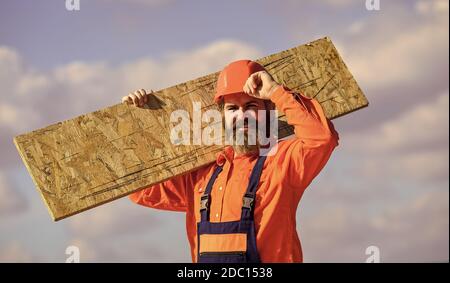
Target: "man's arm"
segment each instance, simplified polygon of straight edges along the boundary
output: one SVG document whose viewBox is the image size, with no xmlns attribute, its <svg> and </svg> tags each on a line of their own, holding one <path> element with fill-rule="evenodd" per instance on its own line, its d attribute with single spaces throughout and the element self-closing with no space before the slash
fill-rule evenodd
<svg viewBox="0 0 450 283">
<path fill-rule="evenodd" d="M 283 142 L 283 150 L 277 154 L 280 170 L 284 175 L 280 177 L 288 180 L 292 185 L 298 188 L 295 192 L 298 198 L 314 178 L 322 169 L 330 157 L 333 150 L 338 144 L 339 137 L 331 121 L 327 119 L 321 106 L 317 100 L 309 98 L 299 93 L 295 93 L 274 81 L 270 74 L 265 71 L 259 71 L 251 75 L 248 79 L 243 89 L 246 94 L 262 99 L 269 99 L 275 104 L 277 109 L 281 110 L 286 115 L 288 124 L 293 125 L 296 138 L 289 140 Z"/>
<path fill-rule="evenodd" d="M 187 174 L 181 176 L 175 177 L 156 185 L 151 186 L 136 192 L 129 195 L 129 197 L 134 203 L 153 208 L 174 211 L 178 211 L 185 212 L 187 209 L 187 196 L 186 192 L 187 184 L 190 176 Z"/>
<path fill-rule="evenodd" d="M 172 178 L 166 181 L 143 189 L 129 195 L 129 198 L 135 203 L 152 208 L 175 211 L 187 211 L 187 188 L 191 183 L 191 174 L 186 174 L 184 175 Z M 128 94 L 127 96 L 122 97 L 122 103 L 133 104 L 138 107 L 143 107 L 148 100 L 148 96 L 154 92 L 147 93 L 144 88 Z"/>
<path fill-rule="evenodd" d="M 275 104 L 278 109 L 285 113 L 288 123 L 294 127 L 295 135 L 294 139 L 286 141 L 288 144 L 284 157 L 287 168 L 287 177 L 292 184 L 299 188 L 298 193 L 302 193 L 306 188 L 319 173 L 328 161 L 334 148 L 338 146 L 339 135 L 335 130 L 331 121 L 327 119 L 321 106 L 317 100 L 309 98 L 299 93 L 295 93 L 283 86 L 279 86 L 271 93 L 270 98 Z"/>
</svg>

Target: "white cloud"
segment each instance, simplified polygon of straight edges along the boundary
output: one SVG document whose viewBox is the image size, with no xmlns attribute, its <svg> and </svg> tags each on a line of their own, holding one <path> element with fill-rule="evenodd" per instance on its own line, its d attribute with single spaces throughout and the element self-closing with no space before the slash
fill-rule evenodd
<svg viewBox="0 0 450 283">
<path fill-rule="evenodd" d="M 449 95 L 446 91 L 424 105 L 418 105 L 403 113 L 399 114 L 397 118 L 363 131 L 352 133 L 348 135 L 341 135 L 343 150 L 350 152 L 354 156 L 360 156 L 362 160 L 358 169 L 362 176 L 376 178 L 380 176 L 385 176 L 407 178 L 411 180 L 430 181 L 434 180 L 441 181 L 448 177 L 449 112 Z"/>
<path fill-rule="evenodd" d="M 372 88 L 401 83 L 415 82 L 422 80 L 433 72 L 434 64 L 446 59 L 437 56 L 444 55 L 448 50 L 448 27 L 440 23 L 423 26 L 414 30 L 398 35 L 395 39 L 389 40 L 384 40 L 382 45 L 371 47 L 367 47 L 366 51 L 359 55 L 349 55 L 347 61 L 350 69 L 357 79 L 366 87 Z"/>
<path fill-rule="evenodd" d="M 360 166 L 360 172 L 362 173 L 361 177 L 370 177 L 373 179 L 383 177 L 392 181 L 396 180 L 404 180 L 406 179 L 411 182 L 417 182 L 421 181 L 425 184 L 429 184 L 433 182 L 442 182 L 448 179 L 448 161 L 448 149 L 432 150 L 391 156 L 387 155 L 377 156 L 369 156 Z"/>
<path fill-rule="evenodd" d="M 173 250 L 175 246 L 167 246 L 165 247 L 157 245 L 149 239 L 145 240 L 137 234 L 134 241 L 126 241 L 126 240 L 113 237 L 109 237 L 105 239 L 96 239 L 76 238 L 70 241 L 71 245 L 78 247 L 80 252 L 80 262 L 173 262 L 177 260 L 176 251 Z"/>
<path fill-rule="evenodd" d="M 416 11 L 421 14 L 432 15 L 440 14 L 444 14 L 444 15 L 449 12 L 449 2 L 446 0 L 421 0 L 416 2 L 415 7 Z"/>
<path fill-rule="evenodd" d="M 240 41 L 232 40 L 220 40 L 199 48 L 185 51 L 171 51 L 161 58 L 145 57 L 113 67 L 106 62 L 86 62 L 78 61 L 59 66 L 49 71 L 43 72 L 23 63 L 19 54 L 11 48 L 4 47 L 0 48 L 0 84 L 9 90 L 2 94 L 0 101 L 0 151 L 1 159 L 0 166 L 17 165 L 20 160 L 12 142 L 13 135 L 36 129 L 61 120 L 67 119 L 120 102 L 122 96 L 135 89 L 142 88 L 157 90 L 177 83 L 213 72 L 218 71 L 231 61 L 246 58 L 256 58 L 262 55 L 257 48 Z M 122 260 L 155 261 L 190 261 L 190 255 L 184 230 L 185 225 L 182 217 L 152 210 L 139 207 L 124 198 L 64 220 L 68 228 L 69 245 L 79 245 L 82 253 L 81 260 L 90 261 L 118 261 Z M 0 174 L 0 210 L 12 212 L 22 202 L 5 179 Z M 5 258 L 28 259 L 18 254 L 19 248 L 15 247 L 4 253 Z M 172 242 L 171 246 L 162 247 L 168 241 Z"/>
<path fill-rule="evenodd" d="M 199 48 L 187 51 L 168 51 L 162 59 L 158 60 L 150 58 L 145 58 L 122 66 L 118 69 L 117 76 L 123 77 L 127 84 L 128 90 L 135 89 L 144 86 L 156 88 L 161 88 L 166 87 L 202 76 L 222 69 L 225 65 L 234 60 L 247 58 L 256 59 L 262 54 L 258 49 L 250 45 L 240 41 L 229 39 L 220 40 Z"/>
<path fill-rule="evenodd" d="M 357 18 L 346 27 L 344 36 L 336 38 L 341 44 L 340 50 L 349 68 L 363 88 L 373 90 L 395 85 L 413 84 L 424 83 L 441 74 L 445 76 L 448 71 L 448 46 L 448 1 L 427 1 L 416 2 L 414 11 L 410 10 L 408 1 L 395 1 L 383 2 L 381 10 L 374 12 L 367 12 L 369 16 Z M 377 93 L 377 97 L 388 93 Z"/>
<path fill-rule="evenodd" d="M 78 61 L 59 66 L 47 72 L 38 71 L 23 63 L 19 54 L 11 48 L 5 47 L 0 47 L 0 84 L 5 89 L 0 100 L 0 132 L 2 133 L 0 141 L 0 154 L 4 157 L 0 162 L 0 166 L 5 166 L 19 160 L 12 142 L 12 136 L 33 130 L 109 106 L 120 102 L 121 97 L 136 89 L 143 88 L 157 90 L 213 72 L 218 71 L 231 61 L 244 58 L 258 58 L 261 54 L 257 48 L 240 41 L 230 39 L 213 42 L 201 48 L 184 51 L 175 51 L 169 52 L 161 59 L 146 57 L 116 66 L 112 66 L 105 62 L 94 62 L 90 63 Z"/>
<path fill-rule="evenodd" d="M 118 0 L 120 1 L 115 0 L 114 2 L 121 2 L 123 3 L 130 4 L 147 5 L 145 6 L 156 7 L 166 5 L 167 5 L 173 2 L 173 0 Z M 108 2 L 113 2 L 112 0 L 103 0 L 101 1 Z M 109 3 L 105 3 L 108 4 L 109 6 Z"/>
<path fill-rule="evenodd" d="M 353 5 L 355 5 L 355 2 L 356 1 L 350 0 L 325 0 L 324 2 L 329 5 L 336 7 L 347 7 Z M 363 8 L 364 7 L 364 3 L 361 3 L 361 7 Z M 358 3 L 356 3 L 356 4 L 360 4 Z"/>
<path fill-rule="evenodd" d="M 49 90 L 50 81 L 48 77 L 43 74 L 38 73 L 31 71 L 22 76 L 22 77 L 16 86 L 16 91 L 18 95 L 23 96 L 30 95 L 30 93 L 36 92 L 41 93 Z"/>
<path fill-rule="evenodd" d="M 424 189 L 424 191 L 415 196 L 412 201 L 406 201 L 399 203 L 386 202 L 383 206 L 379 206 L 375 212 L 370 212 L 367 203 L 359 206 L 335 202 L 332 206 L 320 209 L 318 213 L 302 219 L 300 229 L 306 262 L 364 262 L 366 258 L 365 249 L 372 244 L 380 248 L 382 262 L 413 262 L 448 261 L 449 254 L 448 249 L 449 214 L 448 191 L 444 190 L 438 191 L 432 191 Z"/>
<path fill-rule="evenodd" d="M 182 53 L 176 52 L 172 52 L 167 56 L 166 60 L 174 63 L 167 66 L 168 73 L 172 74 L 186 74 L 185 68 L 189 68 L 190 70 L 189 74 L 191 79 L 208 73 L 208 72 L 219 71 L 227 64 L 232 61 L 239 59 L 257 59 L 263 55 L 257 48 L 246 43 L 230 39 L 224 39 L 226 40 L 221 40 L 209 45 L 196 49 L 187 56 Z"/>
<path fill-rule="evenodd" d="M 1 104 L 0 107 L 0 123 L 4 124 L 5 125 L 10 125 L 14 123 L 18 120 L 19 117 L 18 112 L 16 108 L 11 106 L 12 105 L 5 104 Z"/>
<path fill-rule="evenodd" d="M 351 34 L 357 34 L 361 33 L 364 29 L 366 24 L 366 22 L 362 20 L 358 20 L 354 22 L 353 22 L 348 28 L 347 32 Z"/>
<path fill-rule="evenodd" d="M 370 244 L 379 244 L 383 260 L 411 261 L 448 259 L 448 193 L 428 193 L 429 177 L 441 175 L 447 167 L 443 166 L 449 151 L 441 146 L 448 141 L 448 132 L 439 132 L 439 127 L 449 125 L 440 123 L 442 117 L 448 118 L 448 108 L 443 108 L 439 100 L 433 100 L 423 108 L 416 107 L 381 125 L 353 136 L 342 135 L 341 147 L 362 160 L 370 161 L 362 164 L 346 157 L 337 160 L 337 165 L 326 170 L 334 172 L 347 162 L 355 168 L 379 173 L 372 176 L 381 181 L 373 184 L 367 174 L 354 171 L 351 178 L 341 177 L 335 182 L 330 183 L 336 194 L 355 197 L 334 199 L 336 206 L 320 207 L 321 212 L 308 219 L 300 218 L 300 228 L 306 261 L 364 261 L 364 249 Z M 119 102 L 121 96 L 139 87 L 158 89 L 217 70 L 233 59 L 258 57 L 262 54 L 255 48 L 239 41 L 223 40 L 196 49 L 180 52 L 171 52 L 162 58 L 142 58 L 113 67 L 106 62 L 73 62 L 46 72 L 37 71 L 23 63 L 19 54 L 11 48 L 0 48 L 0 83 L 4 89 L 0 103 L 8 112 L 2 116 L 0 124 L 1 139 L 0 144 L 1 166 L 6 164 L 8 155 L 18 156 L 11 142 L 11 135 L 26 131 Z M 363 87 L 383 88 L 390 83 L 397 91 L 411 85 L 431 85 L 430 80 L 444 74 L 442 65 L 448 70 L 448 28 L 445 19 L 449 13 L 436 14 L 439 8 L 416 7 L 417 18 L 405 12 L 390 11 L 389 2 L 384 1 L 380 11 L 354 23 L 347 35 L 355 37 L 350 40 L 340 37 L 333 38 L 349 67 Z M 116 202 L 108 206 L 103 206 L 66 220 L 69 227 L 67 237 L 80 246 L 82 260 L 101 261 L 127 259 L 171 260 L 188 248 L 181 239 L 185 239 L 184 224 L 180 219 L 170 223 L 173 213 L 161 212 L 161 218 L 155 216 L 158 211 L 137 207 L 138 211 L 129 211 L 127 206 Z M 403 202 L 386 204 L 391 200 L 378 185 L 383 182 L 386 187 L 392 187 L 394 180 L 417 182 L 426 179 L 423 194 L 411 200 L 408 187 L 402 188 L 401 192 L 409 195 L 402 198 Z M 360 195 L 340 185 L 343 180 L 361 185 Z M 14 119 L 30 113 L 37 113 L 22 126 L 12 125 Z M 297 14 L 293 21 L 302 25 L 295 33 L 304 36 L 310 26 L 299 20 Z M 385 104 L 399 92 L 375 93 Z M 417 126 L 411 122 L 413 117 L 419 121 L 424 134 L 419 131 L 405 131 Z M 377 135 L 381 135 L 389 146 L 374 142 Z M 349 5 L 350 1 L 329 1 L 336 5 Z M 380 106 L 377 118 L 381 119 L 384 114 Z M 403 98 L 412 100 L 417 93 Z M 361 1 L 357 9 L 366 9 Z M 376 212 L 370 211 L 370 204 L 375 206 Z M 363 142 L 369 144 L 366 148 L 358 144 Z M 439 82 L 448 85 L 448 78 Z M 133 243 L 128 244 L 124 239 L 128 237 Z M 387 156 L 393 165 L 384 161 Z M 338 14 L 337 22 L 344 21 Z M 433 146 L 437 150 L 424 150 Z M 445 100 L 444 93 L 438 97 Z"/>
<path fill-rule="evenodd" d="M 21 73 L 22 71 L 22 61 L 18 53 L 12 49 L 5 46 L 0 46 L 0 66 L 2 66 L 2 68 L 0 68 L 0 76 L 2 79 L 7 78 L 15 79 L 17 75 Z"/>
<path fill-rule="evenodd" d="M 425 103 L 414 106 L 393 119 L 359 132 L 341 135 L 340 149 L 335 161 L 338 165 L 326 170 L 315 184 L 313 189 L 307 192 L 302 202 L 306 204 L 299 215 L 302 240 L 306 261 L 320 262 L 349 261 L 364 262 L 367 257 L 364 252 L 369 245 L 377 245 L 381 250 L 381 260 L 385 262 L 395 261 L 406 262 L 435 261 L 448 261 L 448 191 L 449 153 L 448 149 L 449 135 L 449 111 L 448 90 L 438 95 L 427 95 L 434 98 Z"/>
<path fill-rule="evenodd" d="M 68 224 L 71 239 L 67 244 L 79 247 L 83 263 L 96 261 L 107 262 L 141 261 L 146 262 L 165 262 L 175 261 L 190 262 L 189 248 L 185 229 L 184 214 L 162 211 L 136 205 L 126 198 L 124 198 L 72 217 L 64 221 Z"/>
<path fill-rule="evenodd" d="M 6 174 L 0 171 L 0 216 L 3 216 L 20 213 L 27 207 L 26 200 L 17 190 L 13 188 L 12 184 L 8 178 Z"/>
<path fill-rule="evenodd" d="M 16 241 L 9 243 L 5 246 L 0 247 L 0 262 L 9 263 L 13 263 L 32 262 L 33 258 L 31 254 L 19 243 L 19 242 Z"/>
<path fill-rule="evenodd" d="M 81 214 L 76 215 L 66 220 L 73 235 L 79 238 L 88 238 L 93 239 L 108 236 L 116 236 L 126 234 L 131 231 L 138 232 L 148 229 L 150 227 L 156 227 L 161 224 L 153 217 L 149 210 L 143 209 L 140 207 L 131 207 L 132 203 L 127 198 L 103 205 L 93 210 L 87 211 Z"/>
<path fill-rule="evenodd" d="M 436 143 L 443 143 L 448 145 L 449 133 L 449 95 L 448 91 L 435 97 L 427 103 L 415 106 L 411 109 L 399 114 L 397 117 L 373 128 L 347 136 L 347 141 L 353 149 L 364 151 L 377 153 L 382 152 L 391 153 L 413 148 L 427 146 L 436 145 Z"/>
</svg>

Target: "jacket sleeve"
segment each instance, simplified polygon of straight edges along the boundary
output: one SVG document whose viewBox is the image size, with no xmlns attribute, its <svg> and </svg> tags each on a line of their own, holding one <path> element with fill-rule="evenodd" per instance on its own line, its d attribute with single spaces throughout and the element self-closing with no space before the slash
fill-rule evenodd
<svg viewBox="0 0 450 283">
<path fill-rule="evenodd" d="M 275 103 L 277 109 L 282 111 L 286 116 L 288 124 L 294 126 L 295 138 L 288 141 L 283 153 L 283 162 L 282 166 L 286 168 L 286 174 L 289 182 L 297 188 L 299 193 L 302 193 L 306 188 L 319 173 L 328 161 L 334 148 L 338 146 L 339 135 L 335 130 L 331 121 L 327 119 L 319 102 L 300 93 L 295 93 L 283 86 L 279 86 L 271 96 L 271 100 Z"/>
<path fill-rule="evenodd" d="M 134 203 L 153 208 L 165 210 L 186 212 L 187 208 L 187 190 L 190 186 L 191 177 L 190 174 L 187 174 L 175 177 L 161 183 L 140 190 L 129 195 L 129 197 Z"/>
</svg>

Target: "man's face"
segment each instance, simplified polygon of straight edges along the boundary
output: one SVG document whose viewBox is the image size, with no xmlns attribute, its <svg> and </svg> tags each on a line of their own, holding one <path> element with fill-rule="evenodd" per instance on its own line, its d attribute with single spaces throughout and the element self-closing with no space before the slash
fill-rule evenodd
<svg viewBox="0 0 450 283">
<path fill-rule="evenodd" d="M 257 143 L 257 132 L 255 126 L 258 126 L 258 110 L 265 110 L 265 102 L 261 99 L 255 98 L 243 93 L 237 93 L 224 96 L 224 110 L 225 129 L 229 131 L 233 129 L 233 137 L 236 141 L 236 135 L 243 135 L 244 139 L 244 144 L 234 148 L 243 153 L 252 151 L 257 149 L 257 144 L 252 143 L 248 144 L 249 132 Z"/>
</svg>

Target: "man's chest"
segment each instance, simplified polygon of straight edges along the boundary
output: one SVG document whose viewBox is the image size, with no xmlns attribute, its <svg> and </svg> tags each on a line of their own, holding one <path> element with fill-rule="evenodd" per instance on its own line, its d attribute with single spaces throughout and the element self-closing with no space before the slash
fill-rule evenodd
<svg viewBox="0 0 450 283">
<path fill-rule="evenodd" d="M 247 191 L 251 173 L 253 168 L 251 163 L 245 164 L 235 164 L 232 165 L 228 164 L 224 165 L 224 169 L 217 177 L 212 186 L 210 194 L 209 213 L 211 222 L 220 222 L 235 221 L 240 219 L 244 196 Z M 204 193 L 211 178 L 206 178 L 194 185 L 194 208 L 197 221 L 200 219 L 200 204 L 201 198 Z M 259 179 L 258 188 L 256 192 L 255 205 L 256 209 L 263 204 L 265 192 L 267 190 L 268 180 L 269 179 L 268 170 L 263 170 Z"/>
</svg>

